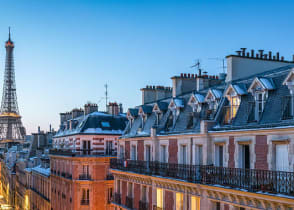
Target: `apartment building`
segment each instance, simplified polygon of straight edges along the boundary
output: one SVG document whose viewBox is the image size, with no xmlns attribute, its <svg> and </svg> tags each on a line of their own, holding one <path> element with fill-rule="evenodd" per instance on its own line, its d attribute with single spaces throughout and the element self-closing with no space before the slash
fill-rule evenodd
<svg viewBox="0 0 294 210">
<path fill-rule="evenodd" d="M 61 113 L 61 124 L 60 129 L 53 138 L 53 148 L 50 152 L 51 186 L 51 199 L 55 202 L 51 202 L 51 207 L 53 210 L 74 209 L 91 209 L 95 210 L 106 209 L 111 209 L 111 202 L 113 191 L 113 176 L 109 173 L 110 158 L 116 157 L 117 140 L 122 134 L 126 126 L 127 122 L 126 116 L 118 111 L 123 109 L 116 103 L 109 103 L 108 109 L 110 113 L 98 112 L 98 107 L 94 104 L 85 104 L 85 110 L 75 109 L 71 112 L 65 113 Z"/>
<path fill-rule="evenodd" d="M 199 69 L 199 74 L 182 74 L 178 76 L 172 77 L 172 88 L 146 86 L 142 90 L 142 105 L 129 109 L 127 115 L 129 122 L 123 135 L 118 142 L 118 158 L 111 160 L 111 172 L 114 176 L 115 183 L 113 205 L 115 209 L 130 209 L 201 210 L 288 209 L 294 209 L 294 91 L 294 61 L 286 61 L 278 53 L 273 56 L 272 52 L 265 54 L 262 50 L 255 54 L 253 49 L 249 53 L 243 47 L 237 54 L 227 56 L 227 75 L 222 74 L 218 76 L 208 75 Z M 157 94 L 161 90 L 165 94 Z"/>
</svg>

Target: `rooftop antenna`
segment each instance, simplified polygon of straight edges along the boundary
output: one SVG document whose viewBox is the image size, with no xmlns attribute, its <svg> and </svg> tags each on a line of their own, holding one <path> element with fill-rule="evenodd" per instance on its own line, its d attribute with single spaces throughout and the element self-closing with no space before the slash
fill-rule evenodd
<svg viewBox="0 0 294 210">
<path fill-rule="evenodd" d="M 108 85 L 106 84 L 104 85 L 105 89 L 105 96 L 106 106 L 106 110 L 107 112 L 108 98 Z"/>
<path fill-rule="evenodd" d="M 194 65 L 190 66 L 190 68 L 197 68 L 198 70 L 198 75 L 201 76 L 201 71 L 202 71 L 200 67 L 200 61 L 198 58 Z"/>
<path fill-rule="evenodd" d="M 211 60 L 217 60 L 222 62 L 222 67 L 221 68 L 223 69 L 223 73 L 225 73 L 226 68 L 225 63 L 225 59 L 224 58 L 220 58 L 216 57 L 217 58 L 208 58 Z"/>
<path fill-rule="evenodd" d="M 9 27 L 9 40 L 11 40 L 11 39 L 10 26 Z"/>
</svg>

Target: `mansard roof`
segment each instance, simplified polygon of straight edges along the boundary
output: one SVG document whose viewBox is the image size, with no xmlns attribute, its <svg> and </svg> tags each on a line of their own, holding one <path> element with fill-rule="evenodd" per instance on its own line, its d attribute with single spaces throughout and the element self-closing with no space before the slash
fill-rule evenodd
<svg viewBox="0 0 294 210">
<path fill-rule="evenodd" d="M 153 111 L 156 105 L 162 112 L 162 117 L 161 117 L 158 125 L 156 125 L 156 131 L 158 135 L 163 135 L 193 133 L 199 133 L 201 120 L 209 119 L 214 121 L 214 126 L 210 127 L 210 132 L 230 130 L 238 130 L 256 128 L 264 128 L 294 125 L 294 119 L 283 120 L 283 103 L 285 97 L 289 95 L 289 90 L 286 84 L 294 74 L 293 64 L 285 67 L 278 68 L 244 78 L 214 86 L 200 91 L 195 90 L 192 94 L 188 93 L 181 95 L 176 98 L 166 98 L 155 103 L 151 103 L 147 106 L 153 106 Z M 250 115 L 253 109 L 255 99 L 252 94 L 248 94 L 250 87 L 253 88 L 253 84 L 259 84 L 263 89 L 269 90 L 263 113 L 258 121 L 254 121 L 250 120 Z M 145 123 L 143 131 L 138 132 L 138 129 L 143 121 L 135 117 L 132 128 L 122 136 L 126 138 L 142 136 L 150 136 L 150 129 L 155 125 L 156 121 L 155 113 L 153 112 L 150 116 Z M 228 90 L 233 91 L 240 97 L 240 104 L 236 115 L 230 124 L 224 124 L 224 110 L 230 104 L 226 98 L 226 94 Z M 194 112 L 193 108 L 189 104 L 192 98 L 196 100 L 208 102 L 210 97 L 219 101 L 217 108 L 214 114 L 208 116 L 208 111 L 209 111 L 207 103 L 203 103 L 200 112 Z M 166 127 L 169 116 L 173 114 L 171 109 L 166 109 L 166 105 L 180 107 L 176 113 L 175 118 L 175 123 L 173 127 L 168 129 Z M 188 126 L 189 122 L 191 123 L 191 116 L 194 116 L 193 121 L 193 126 Z M 165 109 L 159 107 L 161 102 Z"/>
<path fill-rule="evenodd" d="M 125 116 L 126 115 L 121 114 L 117 115 L 112 115 L 101 112 L 94 112 L 87 115 L 85 115 L 69 120 L 68 125 L 72 122 L 72 126 L 63 127 L 59 129 L 59 130 L 54 137 L 54 138 L 72 135 L 79 135 L 77 134 L 86 135 L 84 134 L 93 135 L 103 135 L 101 134 L 110 135 L 119 135 L 123 134 L 124 128 L 125 130 L 127 120 Z"/>
</svg>

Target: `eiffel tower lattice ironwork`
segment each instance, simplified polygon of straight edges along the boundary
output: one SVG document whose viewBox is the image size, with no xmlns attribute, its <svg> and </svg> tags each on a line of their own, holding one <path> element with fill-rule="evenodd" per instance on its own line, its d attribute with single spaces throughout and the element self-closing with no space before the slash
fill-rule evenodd
<svg viewBox="0 0 294 210">
<path fill-rule="evenodd" d="M 13 55 L 14 43 L 11 41 L 10 30 L 9 28 L 9 37 L 8 42 L 7 40 L 5 44 L 6 52 L 6 57 L 4 77 L 3 91 L 1 107 L 0 120 L 0 143 L 16 143 L 25 140 L 25 129 L 22 124 L 21 119 L 18 108 L 16 92 L 15 74 L 14 69 L 14 64 Z"/>
</svg>

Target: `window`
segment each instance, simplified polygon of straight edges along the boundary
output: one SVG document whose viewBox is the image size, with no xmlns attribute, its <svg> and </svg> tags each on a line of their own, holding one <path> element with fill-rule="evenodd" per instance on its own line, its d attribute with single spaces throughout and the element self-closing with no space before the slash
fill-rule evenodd
<svg viewBox="0 0 294 210">
<path fill-rule="evenodd" d="M 171 111 L 168 117 L 166 125 L 166 130 L 168 131 L 172 129 L 174 124 L 174 120 L 173 117 L 174 119 L 173 112 Z"/>
<path fill-rule="evenodd" d="M 81 205 L 89 205 L 89 189 L 84 189 L 86 188 L 82 189 L 82 196 Z"/>
<path fill-rule="evenodd" d="M 215 202 L 215 210 L 221 210 L 220 202 Z"/>
<path fill-rule="evenodd" d="M 240 161 L 239 163 L 241 168 L 250 169 L 250 145 L 248 144 L 243 144 L 245 145 L 240 145 L 239 148 L 240 148 L 239 155 L 239 161 Z"/>
<path fill-rule="evenodd" d="M 157 207 L 162 208 L 163 208 L 163 189 L 159 188 L 157 188 Z"/>
<path fill-rule="evenodd" d="M 195 164 L 198 165 L 202 165 L 203 163 L 202 145 L 195 145 Z"/>
<path fill-rule="evenodd" d="M 288 148 L 288 144 L 276 144 L 275 147 L 276 152 L 275 156 L 276 162 L 276 170 L 279 171 L 289 171 L 289 163 Z"/>
<path fill-rule="evenodd" d="M 145 148 L 145 161 L 151 161 L 151 146 L 150 145 L 146 145 Z"/>
<path fill-rule="evenodd" d="M 215 165 L 219 167 L 222 167 L 223 165 L 223 155 L 224 157 L 223 145 L 215 145 Z"/>
<path fill-rule="evenodd" d="M 137 158 L 137 153 L 136 155 L 137 152 L 136 147 L 137 146 L 133 145 L 131 147 L 131 160 L 136 160 Z"/>
<path fill-rule="evenodd" d="M 266 92 L 256 92 L 255 95 L 256 106 L 255 107 L 255 120 L 259 120 L 263 112 L 265 105 L 267 97 L 267 96 Z"/>
<path fill-rule="evenodd" d="M 147 202 L 147 187 L 146 186 L 142 186 L 142 194 L 141 199 L 143 202 Z"/>
<path fill-rule="evenodd" d="M 185 145 L 181 145 L 180 148 L 180 164 L 187 164 L 187 146 Z"/>
<path fill-rule="evenodd" d="M 89 141 L 83 141 L 83 155 L 85 155 L 90 154 L 91 150 L 91 142 Z"/>
<path fill-rule="evenodd" d="M 110 128 L 110 123 L 106 121 L 102 121 L 101 124 L 102 127 L 106 128 Z"/>
<path fill-rule="evenodd" d="M 160 162 L 165 163 L 167 162 L 167 153 L 166 155 L 167 151 L 167 146 L 165 145 L 161 145 L 160 148 Z"/>
<path fill-rule="evenodd" d="M 184 204 L 183 193 L 176 193 L 176 210 L 183 210 L 184 208 Z"/>
<path fill-rule="evenodd" d="M 120 154 L 119 155 L 120 159 L 124 159 L 124 146 L 122 145 L 120 145 L 119 150 Z"/>
<path fill-rule="evenodd" d="M 191 210 L 200 210 L 200 198 L 195 196 L 191 196 Z"/>
<path fill-rule="evenodd" d="M 87 175 L 89 175 L 89 165 L 83 165 L 83 169 L 82 174 Z"/>
<path fill-rule="evenodd" d="M 133 185 L 130 181 L 128 184 L 128 197 L 133 197 Z"/>
<path fill-rule="evenodd" d="M 117 182 L 116 188 L 116 192 L 119 193 L 120 193 L 120 180 L 117 180 L 116 184 Z"/>
<path fill-rule="evenodd" d="M 225 117 L 224 119 L 226 124 L 229 123 L 231 123 L 233 119 L 234 119 L 236 115 L 240 104 L 240 100 L 239 96 L 230 96 L 229 99 L 230 105 L 229 107 L 225 107 L 227 108 L 226 110 Z"/>
<path fill-rule="evenodd" d="M 112 155 L 113 149 L 113 145 L 112 141 L 106 141 L 106 155 Z"/>
<path fill-rule="evenodd" d="M 187 129 L 192 129 L 194 124 L 194 113 L 190 113 L 189 117 L 188 118 Z"/>
<path fill-rule="evenodd" d="M 163 115 L 159 112 L 154 113 L 156 114 L 156 125 L 158 126 L 161 118 L 162 116 Z"/>
</svg>

